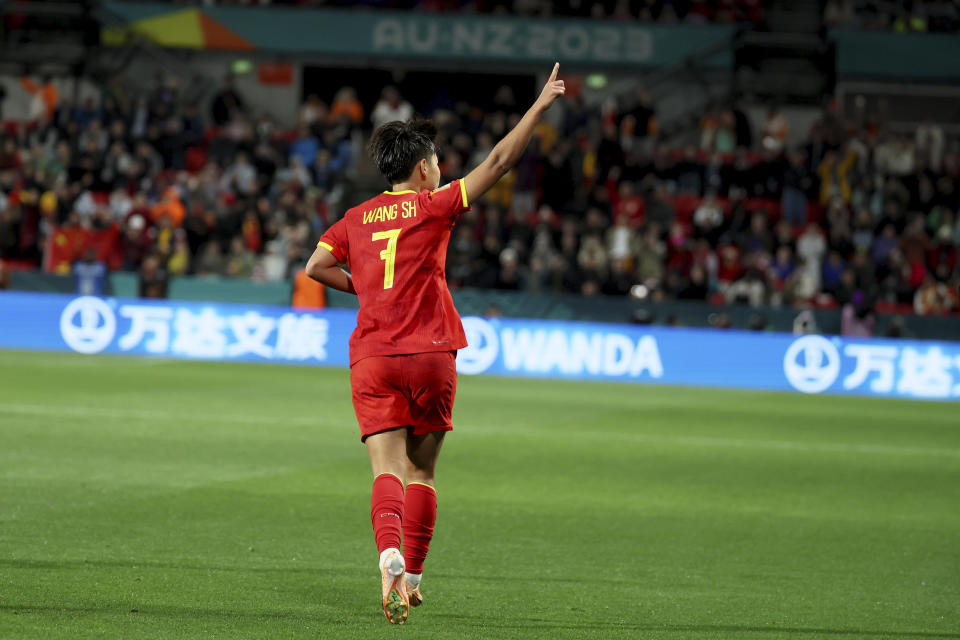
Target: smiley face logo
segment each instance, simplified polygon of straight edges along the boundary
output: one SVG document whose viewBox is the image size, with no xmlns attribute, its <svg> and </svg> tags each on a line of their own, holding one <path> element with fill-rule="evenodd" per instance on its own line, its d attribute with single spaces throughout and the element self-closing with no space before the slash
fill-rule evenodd
<svg viewBox="0 0 960 640">
<path fill-rule="evenodd" d="M 784 374 L 794 388 L 805 393 L 819 393 L 829 388 L 836 380 L 840 371 L 840 355 L 835 346 L 826 338 L 816 335 L 809 335 L 795 340 L 786 351 L 783 362 Z"/>
<path fill-rule="evenodd" d="M 60 327 L 61 335 L 68 346 L 75 351 L 86 354 L 94 354 L 102 351 L 111 343 L 116 331 L 116 317 L 111 307 L 104 301 L 99 298 L 91 296 L 84 296 L 72 300 L 64 309 L 60 318 Z"/>
</svg>

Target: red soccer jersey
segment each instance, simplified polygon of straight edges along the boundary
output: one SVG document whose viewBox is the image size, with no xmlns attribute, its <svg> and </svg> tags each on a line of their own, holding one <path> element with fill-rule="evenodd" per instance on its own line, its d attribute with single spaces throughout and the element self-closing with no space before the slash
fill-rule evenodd
<svg viewBox="0 0 960 640">
<path fill-rule="evenodd" d="M 446 282 L 445 265 L 447 247 L 456 216 L 469 208 L 463 180 L 456 180 L 436 190 L 386 192 L 348 210 L 342 219 L 329 228 L 318 244 L 328 250 L 350 269 L 359 300 L 357 327 L 350 339 L 350 365 L 365 357 L 456 350 L 467 346 L 465 335 Z"/>
</svg>

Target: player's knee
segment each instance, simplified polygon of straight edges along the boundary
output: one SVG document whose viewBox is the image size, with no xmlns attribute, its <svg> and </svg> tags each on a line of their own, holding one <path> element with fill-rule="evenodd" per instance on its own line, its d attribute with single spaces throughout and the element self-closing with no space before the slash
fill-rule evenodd
<svg viewBox="0 0 960 640">
<path fill-rule="evenodd" d="M 432 466 L 428 468 L 419 467 L 411 463 L 408 467 L 406 474 L 406 482 L 409 483 L 414 482 L 422 484 L 427 484 L 433 487 L 434 481 L 434 472 Z"/>
</svg>

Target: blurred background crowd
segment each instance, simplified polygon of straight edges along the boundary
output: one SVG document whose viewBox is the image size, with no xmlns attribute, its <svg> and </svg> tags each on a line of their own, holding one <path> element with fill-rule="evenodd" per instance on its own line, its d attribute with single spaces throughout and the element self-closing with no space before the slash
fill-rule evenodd
<svg viewBox="0 0 960 640">
<path fill-rule="evenodd" d="M 829 97 L 809 130 L 795 132 L 777 104 L 770 104 L 763 121 L 750 120 L 742 103 L 713 104 L 702 113 L 693 145 L 673 146 L 661 135 L 657 110 L 641 85 L 629 92 L 589 107 L 577 91 L 551 111 L 517 166 L 459 221 L 449 246 L 448 277 L 451 286 L 594 295 L 827 308 L 848 305 L 862 316 L 875 307 L 933 315 L 958 309 L 960 223 L 960 141 L 930 121 L 910 132 L 894 131 L 866 109 L 851 119 Z M 318 237 L 350 207 L 373 194 L 356 186 L 373 173 L 363 145 L 376 126 L 420 112 L 439 124 L 438 150 L 444 182 L 467 175 L 515 123 L 528 105 L 508 83 L 482 97 L 426 87 L 412 96 L 386 85 L 377 101 L 363 101 L 351 86 L 342 86 L 328 102 L 312 94 L 303 101 L 292 128 L 251 107 L 228 75 L 207 108 L 181 97 L 176 76 L 159 74 L 148 91 L 131 92 L 120 82 L 102 82 L 100 96 L 77 103 L 59 94 L 50 78 L 24 77 L 20 85 L 35 96 L 30 119 L 5 122 L 0 139 L 0 258 L 69 274 L 78 263 L 141 273 L 142 295 L 164 295 L 168 275 L 217 275 L 276 282 L 292 278 L 310 255 Z M 922 15 L 926 28 L 957 27 L 954 1 L 905 3 L 828 2 L 827 11 L 839 25 L 851 15 L 858 24 L 897 29 L 896 15 Z M 655 18 L 669 11 L 688 20 L 707 6 L 716 21 L 733 3 L 596 3 L 611 15 L 652 11 Z M 515 2 L 510 8 L 519 13 L 545 4 Z M 476 10 L 495 11 L 504 4 L 476 3 Z"/>
<path fill-rule="evenodd" d="M 900 32 L 956 32 L 960 25 L 960 4 L 954 0 L 828 0 L 825 5 L 825 20 L 828 26 L 876 30 L 890 30 Z"/>
<path fill-rule="evenodd" d="M 736 105 L 709 110 L 700 124 L 700 148 L 671 149 L 657 144 L 657 116 L 641 88 L 634 94 L 591 111 L 575 96 L 556 109 L 515 168 L 459 222 L 450 245 L 448 272 L 451 285 L 526 290 L 747 302 L 756 305 L 812 301 L 821 305 L 842 304 L 858 296 L 893 305 L 913 305 L 921 314 L 955 307 L 958 276 L 960 147 L 936 125 L 922 125 L 912 136 L 886 133 L 880 121 L 847 122 L 829 102 L 800 147 L 786 148 L 787 124 L 774 106 L 756 131 Z M 178 100 L 173 83 L 160 79 L 153 94 L 128 100 L 105 91 L 102 102 L 73 105 L 58 99 L 34 122 L 9 126 L 0 148 L 0 249 L 6 257 L 49 262 L 59 250 L 53 228 L 116 229 L 119 236 L 103 259 L 114 269 L 138 270 L 151 255 L 169 274 L 217 274 L 265 280 L 284 280 L 308 258 L 316 239 L 352 202 L 343 201 L 343 179 L 365 162 L 362 141 L 373 126 L 412 115 L 417 108 L 390 86 L 377 104 L 362 105 L 348 86 L 329 105 L 312 96 L 302 105 L 296 130 L 282 130 L 267 116 L 251 114 L 229 80 L 218 93 L 208 114 Z M 462 100 L 429 113 L 440 125 L 438 145 L 444 182 L 464 175 L 484 158 L 525 109 L 504 85 L 486 110 Z M 52 268 L 69 271 L 68 262 Z"/>
</svg>

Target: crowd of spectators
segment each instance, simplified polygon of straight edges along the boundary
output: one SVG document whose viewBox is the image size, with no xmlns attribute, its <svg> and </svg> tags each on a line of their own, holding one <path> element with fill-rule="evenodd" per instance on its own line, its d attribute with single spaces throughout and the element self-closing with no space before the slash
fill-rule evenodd
<svg viewBox="0 0 960 640">
<path fill-rule="evenodd" d="M 900 32 L 931 32 L 954 33 L 960 30 L 960 1 L 956 0 L 827 0 L 824 10 L 824 19 L 829 27 L 841 27 L 868 30 L 880 30 Z"/>
<path fill-rule="evenodd" d="M 455 229 L 447 275 L 454 284 L 534 291 L 554 291 L 747 303 L 752 305 L 851 306 L 864 315 L 876 306 L 911 307 L 918 313 L 938 313 L 957 308 L 959 227 L 955 222 L 959 207 L 960 149 L 937 125 L 926 123 L 911 136 L 889 134 L 876 122 L 846 122 L 831 102 L 798 148 L 787 148 L 788 122 L 775 107 L 756 134 L 739 106 L 712 111 L 704 117 L 700 149 L 668 149 L 656 145 L 656 114 L 641 90 L 632 99 L 592 114 L 575 99 L 568 100 L 552 123 L 543 125 L 517 167 Z M 471 112 L 435 114 L 445 138 L 444 176 L 451 179 L 474 166 L 517 115 L 513 104 L 476 118 Z"/>
<path fill-rule="evenodd" d="M 712 109 L 703 117 L 699 148 L 669 149 L 659 143 L 655 109 L 643 91 L 596 110 L 573 95 L 550 112 L 517 165 L 458 221 L 450 245 L 447 276 L 452 287 L 482 287 L 526 291 L 806 306 L 847 306 L 865 316 L 877 305 L 910 306 L 920 313 L 944 313 L 957 307 L 960 190 L 960 149 L 936 124 L 926 123 L 910 136 L 890 134 L 877 121 L 848 122 L 830 105 L 799 146 L 787 147 L 789 123 L 775 107 L 755 132 L 741 105 Z M 112 268 L 147 272 L 147 280 L 162 280 L 165 274 L 224 275 L 270 281 L 288 280 L 307 259 L 319 235 L 351 205 L 342 195 L 362 160 L 362 138 L 373 124 L 410 116 L 415 108 L 390 86 L 375 105 L 362 105 L 351 87 L 341 89 L 329 105 L 313 95 L 301 106 L 295 131 L 282 131 L 267 115 L 253 115 L 229 81 L 219 90 L 207 115 L 179 100 L 175 83 L 160 82 L 153 93 L 125 103 L 108 89 L 102 100 L 38 110 L 36 122 L 12 124 L 0 144 L 0 256 L 65 272 L 82 256 L 71 252 L 69 230 L 118 234 L 98 256 Z M 437 121 L 443 181 L 459 178 L 480 162 L 523 112 L 508 86 L 501 88 L 486 108 L 460 100 L 430 114 Z"/>
<path fill-rule="evenodd" d="M 112 269 L 157 271 L 161 275 L 221 275 L 277 281 L 291 277 L 290 266 L 304 263 L 327 222 L 328 209 L 342 194 L 343 177 L 356 162 L 358 127 L 364 118 L 364 109 L 348 87 L 339 92 L 330 106 L 311 100 L 301 108 L 299 124 L 293 132 L 282 129 L 267 115 L 253 115 L 229 79 L 214 97 L 209 113 L 201 113 L 195 104 L 180 101 L 176 81 L 159 80 L 151 93 L 125 102 L 121 92 L 107 88 L 102 99 L 74 105 L 64 101 L 37 110 L 33 122 L 8 122 L 0 144 L 0 257 L 24 264 L 41 264 L 50 271 L 67 273 L 89 248 Z"/>
</svg>

